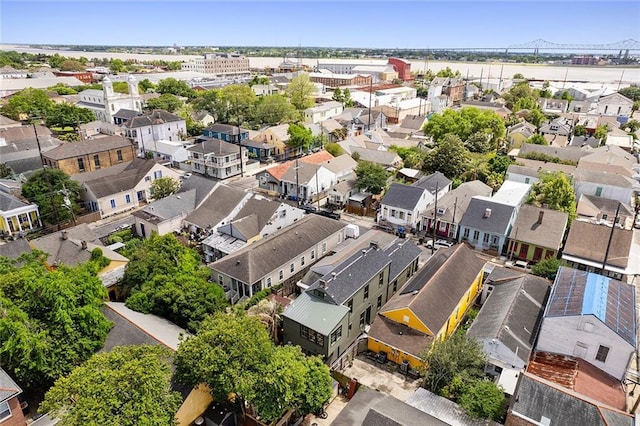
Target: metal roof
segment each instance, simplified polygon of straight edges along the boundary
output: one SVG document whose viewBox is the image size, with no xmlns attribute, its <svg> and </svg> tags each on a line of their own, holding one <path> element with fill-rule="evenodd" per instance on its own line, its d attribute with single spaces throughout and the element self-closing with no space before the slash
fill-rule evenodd
<svg viewBox="0 0 640 426">
<path fill-rule="evenodd" d="M 342 305 L 337 305 L 331 302 L 328 302 L 307 292 L 304 292 L 291 302 L 282 315 L 298 323 L 322 334 L 328 336 L 335 327 L 341 322 L 343 317 L 349 313 L 349 308 Z"/>
</svg>

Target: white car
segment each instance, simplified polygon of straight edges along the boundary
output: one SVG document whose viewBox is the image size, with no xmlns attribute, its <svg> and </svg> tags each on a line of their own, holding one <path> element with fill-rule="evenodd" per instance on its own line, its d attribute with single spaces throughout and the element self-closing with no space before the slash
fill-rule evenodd
<svg viewBox="0 0 640 426">
<path fill-rule="evenodd" d="M 451 247 L 455 244 L 453 243 L 443 239 L 437 239 L 434 246 L 433 240 L 431 239 L 426 242 L 426 246 L 427 248 L 431 248 L 433 247 L 437 249 L 440 248 L 444 247 L 445 248 L 449 248 Z"/>
</svg>

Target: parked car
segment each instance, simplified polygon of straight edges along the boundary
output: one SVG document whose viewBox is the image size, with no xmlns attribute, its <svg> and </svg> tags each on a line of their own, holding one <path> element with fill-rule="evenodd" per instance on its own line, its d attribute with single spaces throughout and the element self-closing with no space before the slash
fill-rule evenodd
<svg viewBox="0 0 640 426">
<path fill-rule="evenodd" d="M 455 244 L 453 243 L 443 239 L 437 239 L 435 242 L 435 246 L 432 239 L 431 239 L 426 242 L 426 247 L 428 248 L 432 248 L 432 247 L 437 249 L 440 248 L 449 248 L 451 247 Z"/>
<path fill-rule="evenodd" d="M 299 208 L 303 210 L 308 214 L 311 213 L 315 213 L 317 210 L 318 209 L 314 206 L 310 205 L 304 205 Z"/>
<path fill-rule="evenodd" d="M 394 233 L 394 228 L 391 226 L 384 224 L 379 223 L 375 225 L 374 228 L 379 230 L 391 233 Z"/>
<path fill-rule="evenodd" d="M 327 217 L 337 220 L 339 220 L 341 217 L 342 216 L 338 213 L 333 212 L 328 210 L 317 210 L 319 211 L 315 211 L 314 213 Z"/>
</svg>

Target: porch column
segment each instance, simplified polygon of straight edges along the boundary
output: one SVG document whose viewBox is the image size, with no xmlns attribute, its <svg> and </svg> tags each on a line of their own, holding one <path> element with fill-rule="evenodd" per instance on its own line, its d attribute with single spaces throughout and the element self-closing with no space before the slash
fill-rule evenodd
<svg viewBox="0 0 640 426">
<path fill-rule="evenodd" d="M 20 215 L 13 216 L 16 218 L 16 223 L 20 232 L 24 231 L 23 230 L 20 223 L 19 216 Z"/>
<path fill-rule="evenodd" d="M 29 229 L 32 230 L 33 228 L 33 226 L 29 212 L 26 213 L 26 214 L 28 221 L 29 225 Z"/>
</svg>

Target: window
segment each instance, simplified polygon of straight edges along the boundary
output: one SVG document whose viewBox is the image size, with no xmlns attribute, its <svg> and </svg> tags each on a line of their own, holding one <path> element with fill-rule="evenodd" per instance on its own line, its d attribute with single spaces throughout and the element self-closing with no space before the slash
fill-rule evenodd
<svg viewBox="0 0 640 426">
<path fill-rule="evenodd" d="M 606 362 L 606 359 L 608 355 L 610 348 L 602 345 L 600 345 L 597 352 L 595 359 L 601 362 Z"/>
<path fill-rule="evenodd" d="M 125 200 L 127 204 L 131 203 L 131 198 L 130 194 L 126 194 L 125 196 Z"/>
<path fill-rule="evenodd" d="M 271 277 L 268 277 L 266 281 L 266 285 L 267 287 L 271 287 L 272 283 Z"/>
<path fill-rule="evenodd" d="M 322 346 L 324 345 L 324 336 L 309 328 L 302 325 L 300 327 L 300 336 L 305 339 L 317 344 L 317 345 Z"/>
<path fill-rule="evenodd" d="M 404 212 L 400 211 L 399 211 L 398 215 L 400 220 L 404 220 Z"/>
<path fill-rule="evenodd" d="M 381 308 L 382 304 L 382 295 L 379 295 L 377 299 L 377 309 L 379 310 Z"/>
<path fill-rule="evenodd" d="M 351 313 L 353 310 L 353 299 L 352 299 L 347 302 L 347 305 Z"/>
<path fill-rule="evenodd" d="M 294 263 L 291 263 L 290 266 L 290 272 L 293 273 L 295 269 L 295 267 Z"/>
<path fill-rule="evenodd" d="M 115 208 L 116 206 L 116 204 L 115 199 L 111 199 L 110 202 L 110 204 L 111 208 Z"/>
<path fill-rule="evenodd" d="M 407 222 L 411 223 L 412 219 L 412 213 L 407 213 Z"/>
<path fill-rule="evenodd" d="M 161 178 L 162 176 L 162 171 L 160 170 L 156 171 L 155 170 L 153 175 L 155 180 L 156 179 Z"/>
<path fill-rule="evenodd" d="M 322 245 L 322 254 L 325 254 L 327 249 L 327 245 L 326 242 L 323 242 Z"/>
<path fill-rule="evenodd" d="M 280 270 L 279 273 L 279 280 L 282 281 L 283 279 L 283 270 Z"/>
<path fill-rule="evenodd" d="M 465 228 L 463 234 L 463 238 L 468 239 L 469 237 L 469 229 L 467 228 Z"/>
<path fill-rule="evenodd" d="M 145 176 L 145 182 L 147 182 L 151 181 L 151 177 L 149 176 Z M 196 166 L 199 166 L 197 163 Z"/>
<path fill-rule="evenodd" d="M 311 260 L 314 260 L 315 258 L 315 250 L 311 250 L 311 255 L 310 253 Z"/>
<path fill-rule="evenodd" d="M 80 171 L 85 171 L 84 162 L 82 158 L 78 158 L 77 160 L 78 164 L 78 167 Z"/>
<path fill-rule="evenodd" d="M 525 178 L 525 183 L 528 184 L 530 183 L 530 178 L 526 177 L 528 178 Z"/>
<path fill-rule="evenodd" d="M 330 339 L 330 343 L 333 345 L 337 340 L 341 338 L 342 334 L 342 326 L 340 326 L 332 333 L 331 334 Z"/>
<path fill-rule="evenodd" d="M 122 152 L 121 150 L 117 150 L 116 155 L 117 153 L 117 160 L 118 162 L 122 162 L 123 161 L 123 157 Z"/>
<path fill-rule="evenodd" d="M 383 285 L 384 281 L 384 271 L 383 271 L 379 273 L 379 281 L 378 283 L 380 288 Z"/>
<path fill-rule="evenodd" d="M 397 280 L 394 280 L 392 286 L 392 291 L 395 293 L 397 290 Z"/>
<path fill-rule="evenodd" d="M 342 232 L 338 233 L 338 243 L 341 243 L 342 241 Z"/>
<path fill-rule="evenodd" d="M 360 322 L 359 322 L 361 327 L 364 326 L 365 322 L 365 312 L 362 312 L 360 315 Z"/>
<path fill-rule="evenodd" d="M 483 241 L 484 243 L 488 243 L 489 241 L 490 235 L 486 233 L 483 236 Z"/>
<path fill-rule="evenodd" d="M 306 257 L 302 256 L 300 262 L 302 267 L 303 266 L 305 265 L 305 258 Z"/>
<path fill-rule="evenodd" d="M 603 188 L 601 187 L 597 187 L 595 192 L 595 196 L 600 197 L 602 194 Z"/>
<path fill-rule="evenodd" d="M 479 236 L 479 231 L 475 230 L 477 231 L 474 231 L 473 238 L 474 241 L 478 240 Z"/>
<path fill-rule="evenodd" d="M 397 210 L 393 209 L 391 211 L 391 217 L 395 217 L 396 215 L 396 211 Z"/>
<path fill-rule="evenodd" d="M 369 296 L 369 285 L 367 284 L 364 288 L 364 300 L 367 300 Z"/>
<path fill-rule="evenodd" d="M 5 402 L 0 403 L 0 422 L 7 418 L 11 417 L 11 411 L 7 401 L 3 401 Z"/>
<path fill-rule="evenodd" d="M 100 159 L 98 154 L 94 154 L 96 155 L 93 155 L 93 159 L 95 167 L 98 168 L 100 167 Z"/>
</svg>

